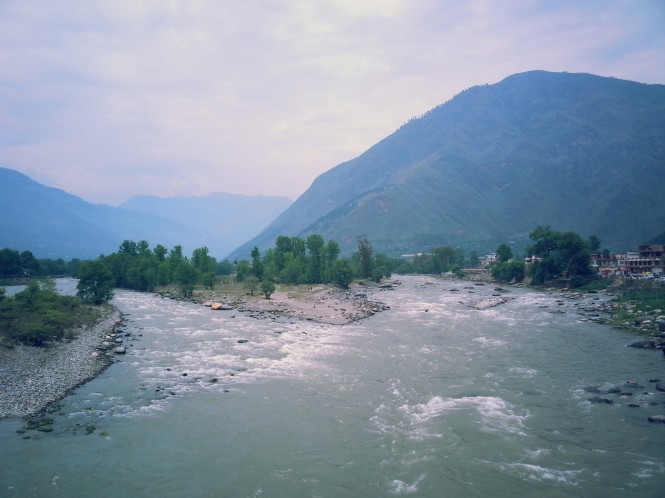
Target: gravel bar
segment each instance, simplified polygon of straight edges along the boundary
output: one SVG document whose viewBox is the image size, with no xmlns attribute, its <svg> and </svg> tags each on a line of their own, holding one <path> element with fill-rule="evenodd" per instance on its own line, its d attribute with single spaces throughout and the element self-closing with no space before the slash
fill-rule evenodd
<svg viewBox="0 0 665 498">
<path fill-rule="evenodd" d="M 106 336 L 122 323 L 122 314 L 117 310 L 112 310 L 94 325 L 78 331 L 77 337 L 72 341 L 59 343 L 46 348 L 18 345 L 11 349 L 0 351 L 0 419 L 11 417 L 27 417 L 37 414 L 49 405 L 62 399 L 76 388 L 94 378 L 114 361 L 104 354 L 95 354 L 100 347 Z"/>
</svg>

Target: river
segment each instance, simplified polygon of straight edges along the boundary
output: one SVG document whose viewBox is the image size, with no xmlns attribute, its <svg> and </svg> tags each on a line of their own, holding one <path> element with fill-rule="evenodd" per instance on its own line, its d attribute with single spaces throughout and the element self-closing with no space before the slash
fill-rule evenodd
<svg viewBox="0 0 665 498">
<path fill-rule="evenodd" d="M 594 322 L 582 311 L 585 302 L 606 299 L 600 295 L 563 299 L 559 294 L 513 289 L 506 304 L 481 310 L 465 305 L 493 295 L 493 286 L 424 277 L 403 277 L 395 290 L 369 290 L 370 299 L 385 302 L 391 309 L 351 325 L 335 326 L 284 318 L 253 319 L 236 311 L 211 312 L 208 308 L 128 291 L 118 291 L 113 303 L 126 315 L 129 354 L 63 401 L 51 433 L 30 432 L 30 440 L 17 433 L 21 420 L 0 421 L 0 497 L 377 497 L 406 495 L 422 497 L 511 497 L 520 496 L 653 497 L 665 495 L 665 425 L 648 423 L 647 416 L 665 413 L 665 393 L 656 391 L 654 380 L 665 377 L 663 355 L 625 347 L 636 336 Z M 590 403 L 586 386 L 615 383 L 631 396 L 607 395 L 614 403 Z M 635 379 L 637 387 L 625 383 Z"/>
</svg>

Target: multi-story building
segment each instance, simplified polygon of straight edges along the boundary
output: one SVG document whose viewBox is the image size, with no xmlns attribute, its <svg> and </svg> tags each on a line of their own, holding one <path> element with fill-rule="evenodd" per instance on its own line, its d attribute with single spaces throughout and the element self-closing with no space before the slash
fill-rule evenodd
<svg viewBox="0 0 665 498">
<path fill-rule="evenodd" d="M 592 266 L 601 276 L 625 276 L 642 278 L 647 277 L 656 277 L 665 275 L 665 245 L 643 245 L 638 247 L 638 251 L 613 254 L 608 255 L 596 254 L 592 255 Z"/>
</svg>

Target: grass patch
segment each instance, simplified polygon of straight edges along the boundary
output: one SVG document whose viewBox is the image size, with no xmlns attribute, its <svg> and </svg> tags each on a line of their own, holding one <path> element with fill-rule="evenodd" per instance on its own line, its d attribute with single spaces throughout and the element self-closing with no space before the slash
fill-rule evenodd
<svg viewBox="0 0 665 498">
<path fill-rule="evenodd" d="M 621 327 L 626 326 L 638 326 L 637 320 L 639 317 L 665 314 L 665 284 L 661 282 L 631 280 L 627 280 L 617 287 L 615 291 L 615 299 L 618 306 L 616 311 L 610 322 L 613 325 Z"/>
</svg>

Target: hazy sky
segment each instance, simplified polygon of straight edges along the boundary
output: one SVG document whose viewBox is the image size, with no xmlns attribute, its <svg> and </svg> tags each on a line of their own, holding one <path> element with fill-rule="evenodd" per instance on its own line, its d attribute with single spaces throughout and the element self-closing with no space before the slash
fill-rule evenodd
<svg viewBox="0 0 665 498">
<path fill-rule="evenodd" d="M 650 83 L 665 83 L 665 0 L 545 0 L 541 1 L 369 0 L 0 0 L 0 165 L 21 171 L 41 182 L 64 189 L 92 202 L 117 204 L 136 194 L 201 195 L 217 191 L 299 197 L 319 174 L 363 152 L 407 121 L 473 85 L 497 82 L 514 73 L 535 69 L 592 73 Z"/>
</svg>

